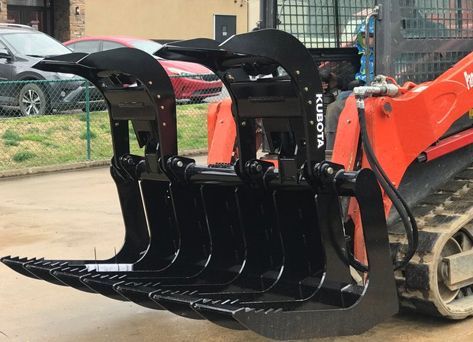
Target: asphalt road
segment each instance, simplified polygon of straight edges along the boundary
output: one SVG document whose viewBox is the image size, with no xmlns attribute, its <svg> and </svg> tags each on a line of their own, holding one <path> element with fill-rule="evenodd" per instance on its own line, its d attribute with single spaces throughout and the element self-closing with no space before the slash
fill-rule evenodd
<svg viewBox="0 0 473 342">
<path fill-rule="evenodd" d="M 50 259 L 59 258 L 94 259 L 94 247 L 98 258 L 111 257 L 122 241 L 123 227 L 116 192 L 107 168 L 60 173 L 5 180 L 0 181 L 0 255 L 42 256 Z M 265 341 L 251 332 L 227 330 L 208 322 L 185 319 L 164 311 L 154 311 L 126 302 L 119 302 L 97 295 L 80 292 L 71 288 L 52 285 L 45 282 L 24 277 L 14 272 L 2 264 L 0 268 L 0 341 L 172 341 Z M 402 313 L 360 336 L 319 340 L 324 341 L 473 341 L 473 319 L 454 323 L 443 320 L 417 316 L 409 313 Z"/>
</svg>

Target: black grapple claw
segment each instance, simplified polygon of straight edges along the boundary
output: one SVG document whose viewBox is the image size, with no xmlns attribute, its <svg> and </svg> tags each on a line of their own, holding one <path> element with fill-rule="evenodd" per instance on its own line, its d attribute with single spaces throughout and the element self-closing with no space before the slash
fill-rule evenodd
<svg viewBox="0 0 473 342">
<path fill-rule="evenodd" d="M 100 90 L 108 103 L 114 154 L 111 165 L 111 173 L 117 187 L 126 230 L 124 245 L 116 256 L 108 260 L 48 260 L 5 257 L 1 261 L 19 273 L 88 292 L 96 292 L 116 300 L 128 300 L 149 308 L 169 311 L 188 318 L 206 319 L 228 328 L 252 330 L 269 338 L 286 339 L 347 335 L 361 332 L 397 312 L 398 306 L 381 195 L 376 179 L 370 170 L 346 172 L 338 165 L 325 161 L 322 89 L 317 68 L 305 47 L 291 35 L 278 30 L 262 30 L 235 36 L 221 44 L 207 40 L 194 40 L 166 46 L 157 53 L 162 57 L 203 64 L 219 76 L 232 97 L 239 158 L 235 164 L 220 166 L 197 165 L 194 160 L 179 156 L 177 145 L 176 102 L 171 81 L 155 58 L 139 50 L 124 48 L 73 57 L 61 56 L 41 61 L 36 67 L 43 70 L 77 74 L 89 80 Z M 351 276 L 340 202 L 341 197 L 356 198 L 360 209 L 369 267 L 364 285 L 357 284 Z M 262 120 L 267 135 L 280 143 L 277 165 L 258 160 L 255 149 L 255 120 Z M 129 154 L 129 122 L 144 153 L 140 156 Z M 257 77 L 269 71 L 274 72 L 271 76 Z"/>
</svg>

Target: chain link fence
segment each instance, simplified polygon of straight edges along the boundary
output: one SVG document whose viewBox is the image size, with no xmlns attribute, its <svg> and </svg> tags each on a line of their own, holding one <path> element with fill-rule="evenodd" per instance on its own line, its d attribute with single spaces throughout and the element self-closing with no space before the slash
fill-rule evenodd
<svg viewBox="0 0 473 342">
<path fill-rule="evenodd" d="M 64 80 L 46 80 L 4 81 L 0 82 L 0 172 L 10 170 L 50 165 L 59 165 L 86 161 L 107 160 L 111 158 L 112 153 L 109 118 L 105 101 L 96 88 L 83 79 L 72 78 Z M 220 80 L 214 75 L 196 75 L 171 76 L 177 102 L 178 142 L 180 154 L 200 151 L 205 153 L 207 146 L 207 111 L 210 103 L 220 101 L 228 96 Z M 132 151 L 138 153 L 138 148 L 133 131 L 130 126 L 130 138 L 132 142 Z"/>
</svg>

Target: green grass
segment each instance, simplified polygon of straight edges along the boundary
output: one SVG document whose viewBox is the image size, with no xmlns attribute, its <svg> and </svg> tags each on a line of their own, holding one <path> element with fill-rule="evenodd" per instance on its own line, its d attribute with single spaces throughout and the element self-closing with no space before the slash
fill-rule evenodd
<svg viewBox="0 0 473 342">
<path fill-rule="evenodd" d="M 67 113 L 34 117 L 6 118 L 0 118 L 0 170 L 17 169 L 26 167 L 72 163 L 86 160 L 86 115 L 82 113 L 72 114 Z M 177 105 L 178 139 L 179 153 L 183 154 L 187 151 L 206 148 L 207 142 L 207 104 Z M 92 112 L 90 116 L 91 160 L 109 160 L 112 155 L 109 118 L 107 112 Z M 130 142 L 132 154 L 143 154 L 136 141 L 134 133 L 130 131 Z"/>
<path fill-rule="evenodd" d="M 28 133 L 20 136 L 21 140 L 28 141 L 41 142 L 39 143 L 46 141 L 48 138 L 48 136 L 43 134 L 33 133 Z"/>
<path fill-rule="evenodd" d="M 14 141 L 20 141 L 21 139 L 20 135 L 15 131 L 9 128 L 3 133 L 2 138 L 3 140 Z"/>
<path fill-rule="evenodd" d="M 15 162 L 23 162 L 25 161 L 33 158 L 37 156 L 33 152 L 27 151 L 20 151 L 16 153 L 15 153 L 12 158 Z"/>
<path fill-rule="evenodd" d="M 92 130 L 88 133 L 87 134 L 87 130 L 85 130 L 81 133 L 80 138 L 83 140 L 87 140 L 88 135 L 91 140 L 96 138 L 97 136 L 97 134 L 93 131 Z"/>
<path fill-rule="evenodd" d="M 17 140 L 10 140 L 6 139 L 5 141 L 4 139 L 4 145 L 7 146 L 19 146 L 19 141 Z"/>
</svg>

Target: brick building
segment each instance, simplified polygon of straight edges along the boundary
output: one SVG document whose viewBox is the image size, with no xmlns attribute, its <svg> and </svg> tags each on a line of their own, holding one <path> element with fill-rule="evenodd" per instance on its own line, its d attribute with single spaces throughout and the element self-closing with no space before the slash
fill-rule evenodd
<svg viewBox="0 0 473 342">
<path fill-rule="evenodd" d="M 259 0 L 112 0 L 0 0 L 0 22 L 5 22 L 29 25 L 49 34 L 62 41 L 84 36 L 103 35 L 130 35 L 162 41 L 203 37 L 224 39 L 235 33 L 241 33 L 252 29 L 256 23 L 255 11 L 258 7 Z"/>
<path fill-rule="evenodd" d="M 85 6 L 86 0 L 0 0 L 0 21 L 5 22 L 21 24 L 32 26 L 53 36 L 62 41 L 74 37 L 78 37 L 84 35 L 85 31 Z"/>
</svg>

